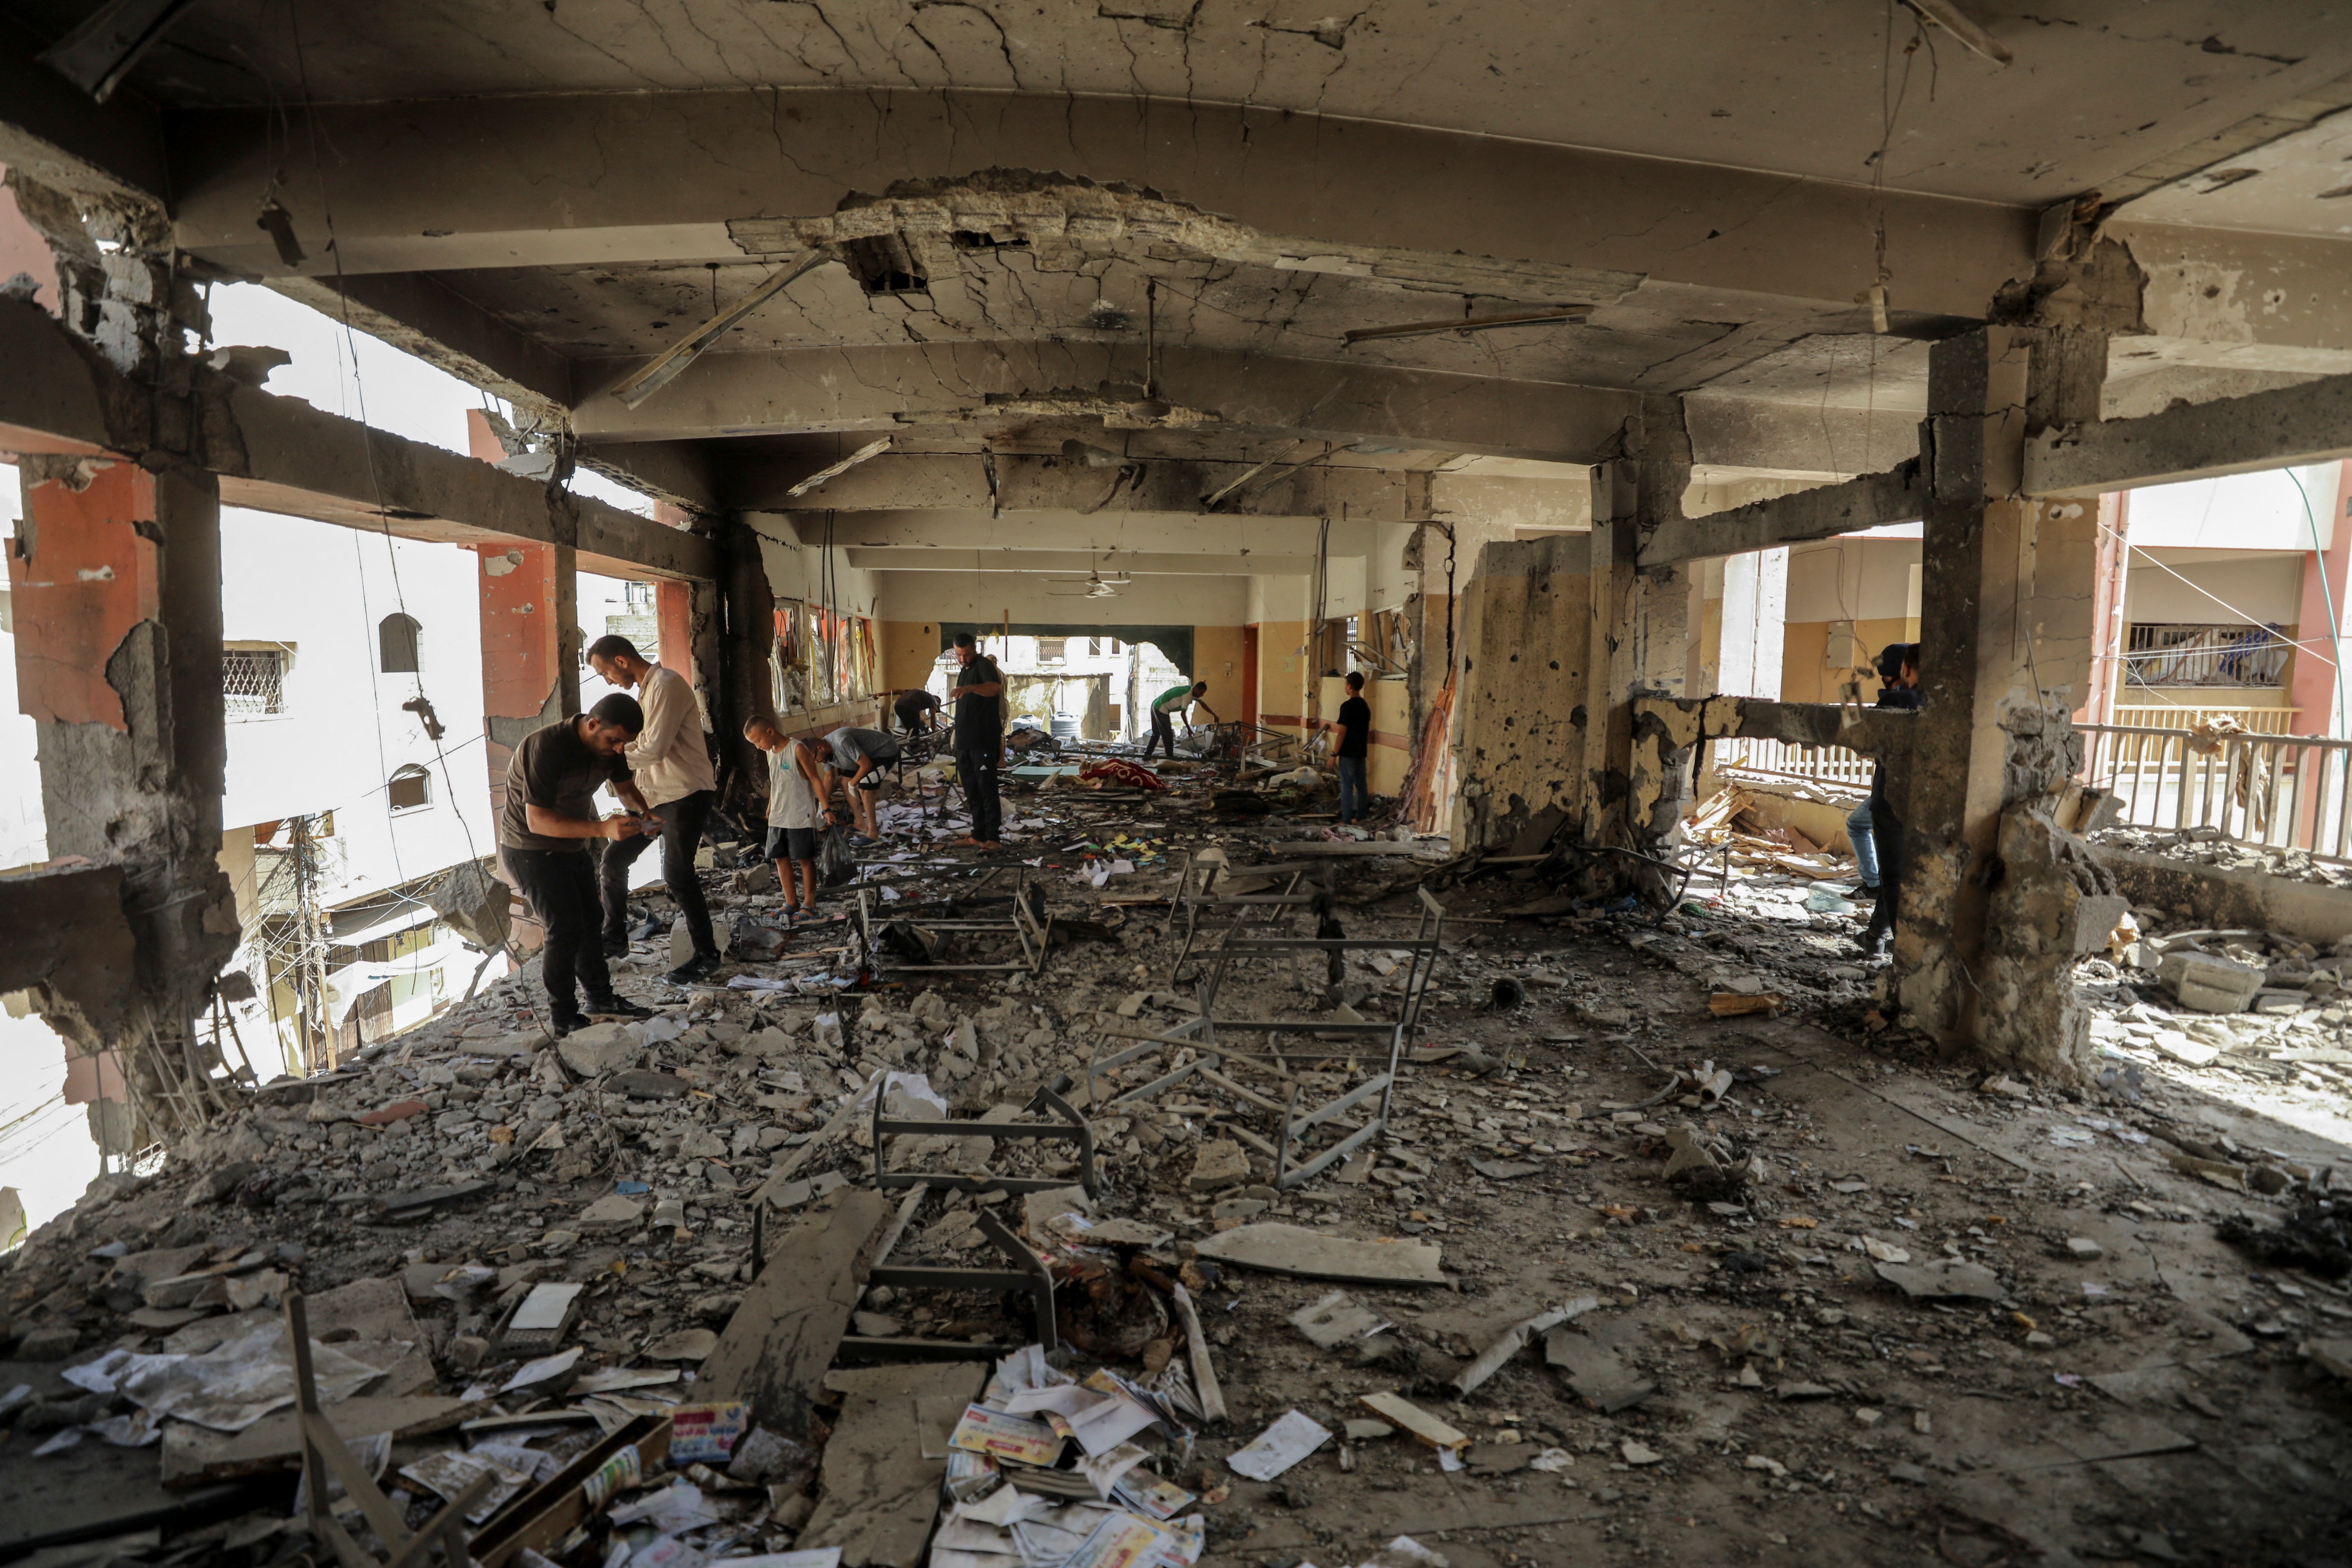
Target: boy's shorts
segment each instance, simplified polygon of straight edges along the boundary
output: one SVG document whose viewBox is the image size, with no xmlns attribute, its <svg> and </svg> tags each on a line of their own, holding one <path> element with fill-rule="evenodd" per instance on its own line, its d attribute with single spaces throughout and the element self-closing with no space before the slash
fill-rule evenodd
<svg viewBox="0 0 2352 1568">
<path fill-rule="evenodd" d="M 817 836 L 814 828 L 793 828 L 771 826 L 767 831 L 764 857 L 770 860 L 814 861 L 817 857 Z"/>
</svg>

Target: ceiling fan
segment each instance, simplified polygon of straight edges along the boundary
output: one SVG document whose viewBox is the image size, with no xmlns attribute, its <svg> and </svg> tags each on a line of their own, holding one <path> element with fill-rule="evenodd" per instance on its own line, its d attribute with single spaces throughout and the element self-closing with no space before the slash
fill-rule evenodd
<svg viewBox="0 0 2352 1568">
<path fill-rule="evenodd" d="M 1107 579 L 1096 568 L 1084 579 L 1048 579 L 1047 591 L 1053 596 L 1084 597 L 1094 599 L 1112 597 L 1131 583 L 1131 577 L 1123 572 Z"/>
</svg>

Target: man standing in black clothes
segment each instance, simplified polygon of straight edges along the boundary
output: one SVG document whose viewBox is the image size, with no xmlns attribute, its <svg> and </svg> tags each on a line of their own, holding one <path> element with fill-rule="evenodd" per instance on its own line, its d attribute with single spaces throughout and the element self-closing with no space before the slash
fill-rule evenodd
<svg viewBox="0 0 2352 1568">
<path fill-rule="evenodd" d="M 1870 802 L 1871 833 L 1878 861 L 1878 894 L 1860 944 L 1864 956 L 1875 957 L 1891 932 L 1899 913 L 1904 876 L 1905 826 L 1887 801 L 1884 763 L 1874 765 Z M 1882 709 L 1916 710 L 1922 705 L 1918 684 L 1920 645 L 1916 643 L 1891 646 L 1880 655 L 1882 671 L 1892 665 L 1899 673 L 1882 689 L 1876 705 Z"/>
<path fill-rule="evenodd" d="M 1335 754 L 1339 785 L 1339 822 L 1343 825 L 1353 824 L 1365 811 L 1368 800 L 1366 773 L 1371 721 L 1369 704 L 1362 697 L 1364 676 L 1359 671 L 1350 671 L 1344 679 L 1348 696 L 1339 710 L 1336 724 L 1339 736 Z"/>
<path fill-rule="evenodd" d="M 953 747 L 958 780 L 964 791 L 972 819 L 971 835 L 961 842 L 985 849 L 1001 848 L 1001 807 L 998 793 L 998 772 L 1002 756 L 1003 727 L 1001 671 L 993 659 L 979 652 L 972 633 L 958 633 L 953 645 L 961 669 L 949 696 L 954 700 Z"/>
<path fill-rule="evenodd" d="M 584 1026 L 588 1015 L 644 1018 L 649 1012 L 615 995 L 597 929 L 601 905 L 585 841 L 596 837 L 616 844 L 638 838 L 649 809 L 634 783 L 623 752 L 644 729 L 644 713 L 635 699 L 615 693 L 602 700 L 587 713 L 564 720 L 526 736 L 510 757 L 498 832 L 501 862 L 543 926 L 542 980 L 550 1000 L 551 1032 L 560 1038 Z M 593 796 L 608 781 L 635 816 L 599 818 Z M 576 987 L 585 991 L 586 1013 L 580 1006 Z"/>
</svg>

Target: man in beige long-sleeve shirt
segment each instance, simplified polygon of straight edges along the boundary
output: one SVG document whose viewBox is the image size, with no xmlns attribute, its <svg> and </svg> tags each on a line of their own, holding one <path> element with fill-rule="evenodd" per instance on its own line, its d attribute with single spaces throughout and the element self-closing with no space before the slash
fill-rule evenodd
<svg viewBox="0 0 2352 1568">
<path fill-rule="evenodd" d="M 610 685 L 636 691 L 645 714 L 645 726 L 624 757 L 654 815 L 662 821 L 663 876 L 692 937 L 693 956 L 665 977 L 679 985 L 708 977 L 721 961 L 695 863 L 715 795 L 715 774 L 698 703 L 688 678 L 665 667 L 647 663 L 626 638 L 607 635 L 587 649 L 588 664 Z M 627 952 L 628 868 L 651 840 L 639 837 L 605 844 L 600 875 L 605 951 L 615 955 Z"/>
</svg>

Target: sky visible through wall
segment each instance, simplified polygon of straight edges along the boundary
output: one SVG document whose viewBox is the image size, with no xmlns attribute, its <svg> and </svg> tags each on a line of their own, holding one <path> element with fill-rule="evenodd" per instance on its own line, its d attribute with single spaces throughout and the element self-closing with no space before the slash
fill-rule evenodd
<svg viewBox="0 0 2352 1568">
<path fill-rule="evenodd" d="M 257 285 L 221 285 L 209 293 L 214 344 L 277 346 L 292 357 L 266 382 L 267 390 L 415 440 L 457 452 L 468 451 L 467 410 L 504 406 L 446 373 L 290 299 Z M 64 1042 L 37 1016 L 0 1016 L 0 1059 L 9 1063 L 8 1085 L 0 1091 L 0 1186 L 16 1190 L 28 1226 L 36 1227 L 73 1202 L 100 1170 L 99 1150 L 89 1133 L 84 1107 L 64 1104 Z M 17 711 L 13 636 L 0 633 L 0 868 L 47 858 L 34 721 Z M 580 584 L 582 624 L 600 635 L 607 615 L 625 613 L 625 587 L 616 581 L 583 574 Z M 573 489 L 650 517 L 652 502 L 584 470 L 574 478 Z M 21 493 L 12 469 L 0 476 L 0 531 L 13 538 L 21 511 Z M 352 618 L 356 636 L 373 634 L 354 603 Z M 0 1249 L 15 1239 L 0 1234 Z"/>
</svg>

